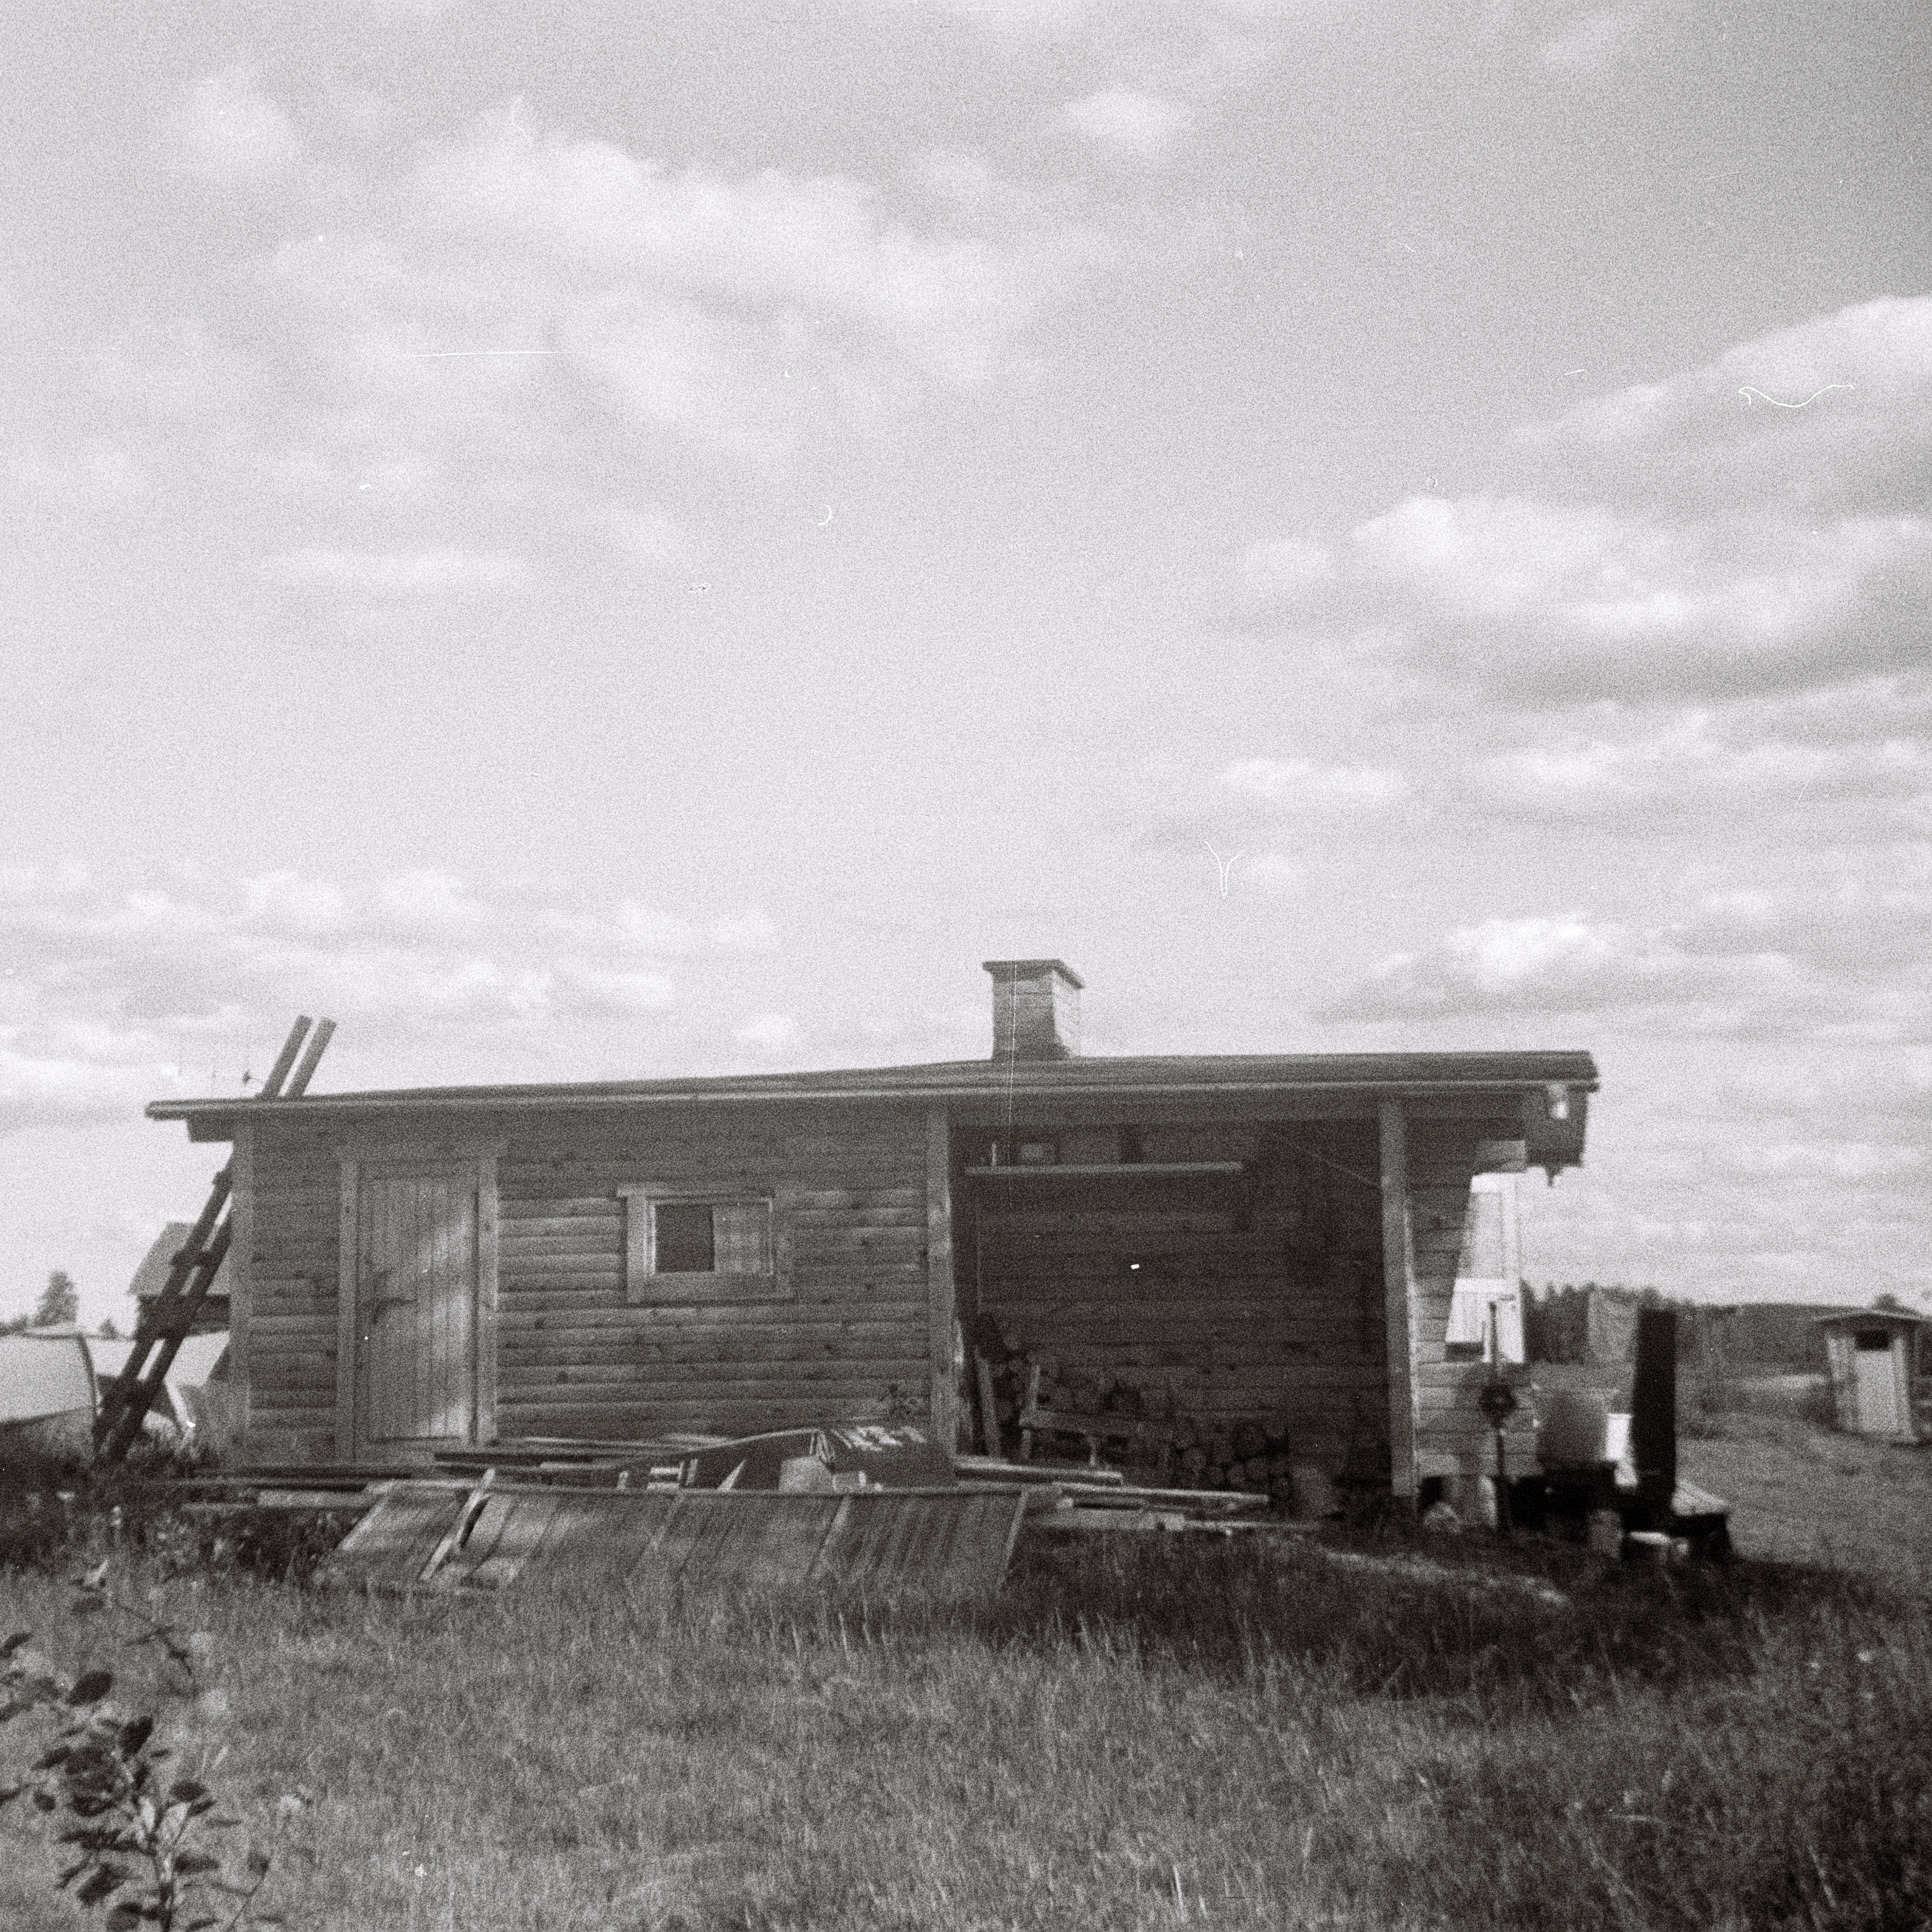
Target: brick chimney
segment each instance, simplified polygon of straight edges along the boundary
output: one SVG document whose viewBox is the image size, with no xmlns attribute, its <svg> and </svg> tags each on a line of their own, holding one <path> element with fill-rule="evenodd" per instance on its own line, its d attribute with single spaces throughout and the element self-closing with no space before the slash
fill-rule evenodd
<svg viewBox="0 0 1932 1932">
<path fill-rule="evenodd" d="M 987 961 L 982 965 L 993 979 L 994 1058 L 994 1061 L 1058 1060 L 1077 1056 L 1079 1049 L 1081 979 L 1058 958 Z"/>
</svg>

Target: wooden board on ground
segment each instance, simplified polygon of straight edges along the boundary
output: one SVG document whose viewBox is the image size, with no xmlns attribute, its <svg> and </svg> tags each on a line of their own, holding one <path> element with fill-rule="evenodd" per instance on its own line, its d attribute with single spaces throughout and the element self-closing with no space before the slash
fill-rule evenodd
<svg viewBox="0 0 1932 1932">
<path fill-rule="evenodd" d="M 609 1584 L 645 1580 L 702 1589 L 800 1589 L 812 1582 L 880 1594 L 906 1588 L 947 1596 L 991 1593 L 1003 1578 L 1029 1497 L 1019 1489 L 970 1491 L 868 1490 L 842 1495 L 763 1492 L 590 1490 L 525 1486 L 454 1490 L 446 1485 L 398 1484 L 386 1489 L 323 1568 L 325 1580 L 377 1589 L 496 1590 L 528 1576 Z"/>
<path fill-rule="evenodd" d="M 406 1589 L 418 1582 L 470 1502 L 471 1492 L 447 1484 L 399 1482 L 381 1486 L 375 1502 L 319 1571 L 320 1580 L 351 1583 L 373 1589 Z"/>
</svg>

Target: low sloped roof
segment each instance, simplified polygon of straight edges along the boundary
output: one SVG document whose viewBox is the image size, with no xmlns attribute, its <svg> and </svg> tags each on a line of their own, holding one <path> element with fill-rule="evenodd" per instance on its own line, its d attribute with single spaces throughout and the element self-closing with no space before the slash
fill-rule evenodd
<svg viewBox="0 0 1932 1932">
<path fill-rule="evenodd" d="M 370 1112 L 645 1106 L 681 1101 L 958 1100 L 1304 1092 L 1346 1092 L 1374 1095 L 1520 1090 L 1554 1085 L 1594 1092 L 1598 1071 L 1587 1052 L 1567 1051 L 1299 1055 L 1080 1056 L 1059 1060 L 977 1060 L 812 1072 L 545 1084 L 452 1086 L 305 1095 L 296 1100 L 177 1099 L 151 1102 L 149 1118 L 190 1122 L 199 1138 L 229 1138 L 235 1121 L 264 1112 Z"/>
</svg>

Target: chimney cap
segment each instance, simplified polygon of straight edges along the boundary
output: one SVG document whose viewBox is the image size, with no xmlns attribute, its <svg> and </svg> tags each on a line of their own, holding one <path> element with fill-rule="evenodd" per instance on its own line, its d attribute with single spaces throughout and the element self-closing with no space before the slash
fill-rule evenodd
<svg viewBox="0 0 1932 1932">
<path fill-rule="evenodd" d="M 1000 982 L 1040 977 L 1049 971 L 1058 974 L 1076 989 L 1084 989 L 1084 980 L 1062 961 L 1054 958 L 984 961 L 982 968 Z"/>
</svg>

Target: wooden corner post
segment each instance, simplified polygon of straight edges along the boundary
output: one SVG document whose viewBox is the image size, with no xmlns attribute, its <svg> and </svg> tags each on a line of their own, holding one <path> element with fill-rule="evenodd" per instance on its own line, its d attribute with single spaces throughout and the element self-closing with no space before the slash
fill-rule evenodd
<svg viewBox="0 0 1932 1932">
<path fill-rule="evenodd" d="M 1380 1174 L 1391 1487 L 1396 1497 L 1413 1500 L 1418 1494 L 1416 1382 L 1414 1342 L 1414 1262 L 1405 1116 L 1400 1100 L 1384 1100 L 1380 1107 Z"/>
<path fill-rule="evenodd" d="M 928 1108 L 926 1120 L 926 1259 L 928 1300 L 928 1413 L 932 1433 L 939 1446 L 950 1454 L 958 1449 L 958 1395 L 954 1370 L 954 1337 L 957 1324 L 950 1205 L 950 1135 L 947 1112 L 942 1106 Z"/>
</svg>

